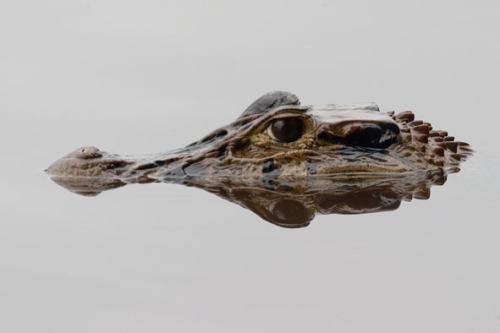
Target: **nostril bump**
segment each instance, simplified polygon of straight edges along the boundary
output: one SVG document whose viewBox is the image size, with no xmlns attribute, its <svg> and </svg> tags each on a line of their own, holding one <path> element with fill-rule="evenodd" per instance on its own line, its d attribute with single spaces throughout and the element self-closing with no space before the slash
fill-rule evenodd
<svg viewBox="0 0 500 333">
<path fill-rule="evenodd" d="M 90 159 L 102 157 L 102 153 L 98 148 L 91 146 L 87 146 L 89 147 L 83 147 L 77 150 L 77 151 L 76 157 L 83 159 Z"/>
</svg>

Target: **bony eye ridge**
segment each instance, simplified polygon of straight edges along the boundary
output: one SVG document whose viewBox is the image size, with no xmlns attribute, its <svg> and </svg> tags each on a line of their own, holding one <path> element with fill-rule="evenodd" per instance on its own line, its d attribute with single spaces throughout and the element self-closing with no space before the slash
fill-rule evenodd
<svg viewBox="0 0 500 333">
<path fill-rule="evenodd" d="M 301 138 L 304 132 L 304 122 L 301 118 L 297 117 L 286 117 L 273 120 L 269 127 L 267 131 L 269 136 L 275 140 L 279 142 L 286 143 L 294 142 Z"/>
</svg>

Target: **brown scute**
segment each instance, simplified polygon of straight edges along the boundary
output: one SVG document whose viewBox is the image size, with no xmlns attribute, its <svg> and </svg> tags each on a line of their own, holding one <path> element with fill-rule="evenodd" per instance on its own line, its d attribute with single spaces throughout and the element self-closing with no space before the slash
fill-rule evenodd
<svg viewBox="0 0 500 333">
<path fill-rule="evenodd" d="M 437 155 L 438 156 L 443 157 L 444 155 L 444 149 L 441 147 L 437 147 L 433 149 L 433 153 Z"/>
<path fill-rule="evenodd" d="M 459 151 L 467 154 L 471 154 L 475 151 L 474 150 L 466 146 L 461 146 L 459 145 L 458 147 Z"/>
<path fill-rule="evenodd" d="M 436 142 L 436 144 L 439 148 L 440 147 L 444 149 L 447 149 L 446 144 L 443 142 Z"/>
<path fill-rule="evenodd" d="M 413 196 L 415 199 L 426 200 L 430 198 L 430 188 L 425 186 L 422 186 L 413 192 Z"/>
<path fill-rule="evenodd" d="M 430 132 L 429 130 L 429 136 L 432 137 L 439 137 L 439 132 L 435 130 L 431 130 Z"/>
<path fill-rule="evenodd" d="M 423 124 L 423 121 L 421 120 L 415 120 L 409 123 L 408 124 L 408 125 L 413 127 L 418 126 Z"/>
<path fill-rule="evenodd" d="M 450 150 L 455 153 L 457 152 L 458 143 L 456 142 L 451 141 L 447 141 L 446 140 L 445 145 L 448 150 Z"/>
<path fill-rule="evenodd" d="M 412 130 L 416 132 L 421 133 L 428 135 L 431 129 L 429 125 L 423 124 L 421 125 L 419 125 L 412 128 Z"/>
<path fill-rule="evenodd" d="M 413 112 L 411 111 L 403 111 L 405 112 L 401 112 L 396 115 L 396 119 L 402 121 L 406 122 L 410 122 L 414 120 L 415 117 Z"/>
<path fill-rule="evenodd" d="M 448 136 L 448 132 L 443 130 L 439 130 L 437 131 L 439 134 L 439 136 L 444 137 Z"/>
<path fill-rule="evenodd" d="M 428 136 L 424 134 L 415 134 L 414 136 L 415 140 L 417 140 L 419 142 L 424 143 L 428 143 Z"/>
</svg>

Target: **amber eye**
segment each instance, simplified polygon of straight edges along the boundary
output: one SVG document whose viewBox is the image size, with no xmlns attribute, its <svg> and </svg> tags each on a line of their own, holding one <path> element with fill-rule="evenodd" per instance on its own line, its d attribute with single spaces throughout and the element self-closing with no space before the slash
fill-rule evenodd
<svg viewBox="0 0 500 333">
<path fill-rule="evenodd" d="M 304 129 L 304 123 L 302 119 L 297 117 L 287 117 L 274 120 L 270 126 L 268 132 L 270 136 L 278 141 L 287 143 L 295 141 L 299 139 L 303 135 Z"/>
</svg>

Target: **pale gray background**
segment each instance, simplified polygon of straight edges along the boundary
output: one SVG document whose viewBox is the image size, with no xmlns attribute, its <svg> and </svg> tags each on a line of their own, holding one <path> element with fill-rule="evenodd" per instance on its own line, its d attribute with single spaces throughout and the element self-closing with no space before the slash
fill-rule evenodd
<svg viewBox="0 0 500 333">
<path fill-rule="evenodd" d="M 498 155 L 500 26 L 498 1 L 232 1 L 187 1 L 1 0 L 0 5 L 0 169 L 2 173 L 0 221 L 0 333 L 39 332 L 413 332 L 500 332 L 500 228 L 497 215 L 500 159 Z M 124 154 L 154 153 L 182 146 L 232 120 L 258 95 L 276 89 L 295 91 L 305 104 L 377 101 L 383 110 L 414 110 L 417 115 L 474 146 L 478 153 L 443 187 L 433 187 L 431 200 L 405 203 L 395 212 L 356 216 L 318 216 L 307 229 L 283 230 L 259 219 L 256 215 L 203 191 L 171 185 L 130 186 L 92 198 L 77 196 L 55 185 L 42 173 L 53 161 L 77 147 L 92 144 L 106 151 Z"/>
</svg>

